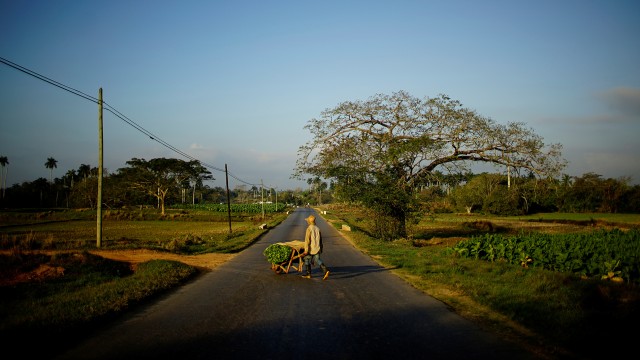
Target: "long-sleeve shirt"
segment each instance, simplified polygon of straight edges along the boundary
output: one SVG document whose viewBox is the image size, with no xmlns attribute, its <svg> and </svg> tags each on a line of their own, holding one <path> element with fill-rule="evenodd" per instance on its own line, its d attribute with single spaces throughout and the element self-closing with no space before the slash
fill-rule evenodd
<svg viewBox="0 0 640 360">
<path fill-rule="evenodd" d="M 319 227 L 315 225 L 309 225 L 306 230 L 305 237 L 305 245 L 304 249 L 307 254 L 314 255 L 322 252 L 322 239 Z"/>
</svg>

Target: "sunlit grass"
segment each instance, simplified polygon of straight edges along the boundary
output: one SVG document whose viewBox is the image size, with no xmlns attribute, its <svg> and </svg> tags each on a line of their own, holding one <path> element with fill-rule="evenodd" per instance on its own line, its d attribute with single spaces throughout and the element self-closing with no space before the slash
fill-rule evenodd
<svg viewBox="0 0 640 360">
<path fill-rule="evenodd" d="M 192 214 L 182 209 L 180 220 L 132 220 L 121 211 L 115 216 L 102 222 L 102 231 L 101 248 L 145 248 L 159 250 L 166 250 L 179 253 L 226 252 L 238 251 L 249 245 L 258 236 L 266 230 L 258 228 L 258 224 L 265 223 L 272 227 L 276 225 L 285 218 L 286 214 L 271 214 L 264 219 L 254 216 L 233 216 L 231 223 L 200 211 Z M 18 248 L 24 250 L 43 249 L 47 250 L 74 249 L 89 249 L 97 247 L 97 223 L 95 219 L 67 220 L 62 212 L 55 215 L 60 219 L 43 222 L 36 222 L 0 227 L 0 249 Z M 9 217 L 5 211 L 5 219 Z"/>
<path fill-rule="evenodd" d="M 640 214 L 628 214 L 606 213 L 540 213 L 531 215 L 512 217 L 504 217 L 507 219 L 538 220 L 559 220 L 580 221 L 603 220 L 608 222 L 640 225 Z"/>
</svg>

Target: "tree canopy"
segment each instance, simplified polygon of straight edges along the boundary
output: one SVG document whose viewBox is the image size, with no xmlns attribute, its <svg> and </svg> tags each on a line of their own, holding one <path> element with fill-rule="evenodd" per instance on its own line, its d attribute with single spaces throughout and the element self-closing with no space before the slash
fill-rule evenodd
<svg viewBox="0 0 640 360">
<path fill-rule="evenodd" d="M 130 166 L 129 167 L 119 169 L 120 174 L 124 177 L 132 188 L 142 191 L 149 195 L 156 197 L 159 201 L 161 209 L 161 213 L 165 215 L 165 201 L 167 194 L 170 190 L 182 185 L 189 181 L 200 184 L 205 180 L 213 179 L 209 170 L 208 170 L 197 161 L 191 161 L 187 162 L 179 159 L 158 158 L 147 161 L 143 159 L 134 158 L 126 163 Z"/>
<path fill-rule="evenodd" d="M 415 188 L 429 181 L 435 170 L 447 173 L 461 173 L 469 171 L 470 164 L 474 162 L 485 162 L 516 169 L 525 169 L 541 177 L 557 177 L 567 162 L 561 158 L 561 144 L 545 145 L 541 136 L 520 122 L 513 122 L 503 125 L 462 106 L 461 102 L 442 95 L 432 98 L 417 98 L 402 90 L 390 95 L 378 94 L 365 101 L 346 101 L 323 111 L 319 118 L 311 119 L 305 127 L 314 137 L 299 148 L 294 176 L 299 178 L 306 174 L 333 180 L 338 194 L 347 200 L 359 201 L 397 222 L 397 235 L 405 235 L 405 220 L 412 210 L 412 194 Z"/>
</svg>

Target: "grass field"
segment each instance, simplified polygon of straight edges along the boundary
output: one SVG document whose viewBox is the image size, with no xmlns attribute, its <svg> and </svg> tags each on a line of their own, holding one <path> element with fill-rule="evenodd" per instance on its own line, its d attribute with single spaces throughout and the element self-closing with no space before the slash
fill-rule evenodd
<svg viewBox="0 0 640 360">
<path fill-rule="evenodd" d="M 159 216 L 153 209 L 142 211 L 108 211 L 103 214 L 101 248 L 106 249 L 134 249 L 141 248 L 170 251 L 185 254 L 195 254 L 207 252 L 239 252 L 265 230 L 259 228 L 259 224 L 265 223 L 269 226 L 273 226 L 281 221 L 286 215 L 282 213 L 264 216 L 251 214 L 233 216 L 230 224 L 226 217 L 204 211 L 168 211 L 167 216 Z M 94 211 L 61 210 L 44 212 L 0 212 L 0 249 L 36 250 L 91 249 L 97 246 L 97 224 Z"/>
</svg>

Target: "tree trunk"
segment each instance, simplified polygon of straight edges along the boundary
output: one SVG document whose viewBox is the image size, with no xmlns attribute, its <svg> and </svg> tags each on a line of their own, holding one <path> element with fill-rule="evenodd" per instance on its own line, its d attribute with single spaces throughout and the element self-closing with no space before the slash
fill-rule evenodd
<svg viewBox="0 0 640 360">
<path fill-rule="evenodd" d="M 160 191 L 160 189 L 159 188 L 158 199 L 161 210 L 161 215 L 164 216 L 165 214 L 165 202 L 168 189 L 164 191 Z"/>
<path fill-rule="evenodd" d="M 398 233 L 399 237 L 404 238 L 407 236 L 406 217 L 406 213 L 403 213 L 399 215 L 398 222 Z"/>
</svg>

